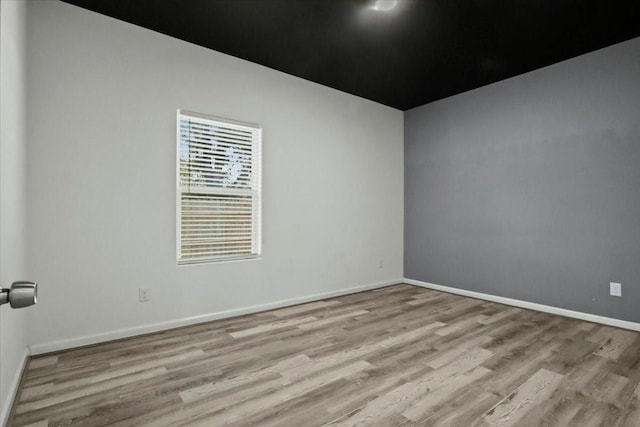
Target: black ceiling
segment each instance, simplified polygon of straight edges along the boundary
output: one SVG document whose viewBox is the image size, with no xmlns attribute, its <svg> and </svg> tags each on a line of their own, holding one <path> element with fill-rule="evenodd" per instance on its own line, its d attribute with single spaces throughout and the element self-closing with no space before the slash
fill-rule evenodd
<svg viewBox="0 0 640 427">
<path fill-rule="evenodd" d="M 535 69 L 635 37 L 640 36 L 640 0 L 398 0 L 398 6 L 389 12 L 374 11 L 371 0 L 64 0 L 70 3 L 150 29 L 403 110 L 414 107 Z"/>
</svg>

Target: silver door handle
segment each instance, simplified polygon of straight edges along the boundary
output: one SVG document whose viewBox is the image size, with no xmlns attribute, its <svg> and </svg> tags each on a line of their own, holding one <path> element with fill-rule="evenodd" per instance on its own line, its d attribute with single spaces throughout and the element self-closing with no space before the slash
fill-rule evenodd
<svg viewBox="0 0 640 427">
<path fill-rule="evenodd" d="M 11 289 L 0 288 L 0 305 L 9 303 L 12 308 L 21 308 L 36 304 L 37 300 L 37 283 L 28 281 L 17 281 L 12 284 Z"/>
</svg>

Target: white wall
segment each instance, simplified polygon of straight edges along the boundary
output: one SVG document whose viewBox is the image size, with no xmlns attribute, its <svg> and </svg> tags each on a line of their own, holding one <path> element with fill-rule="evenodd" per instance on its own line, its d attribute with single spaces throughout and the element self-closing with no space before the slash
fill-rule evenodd
<svg viewBox="0 0 640 427">
<path fill-rule="evenodd" d="M 50 1 L 29 3 L 29 96 L 30 114 L 29 187 L 30 265 L 33 276 L 41 282 L 38 309 L 34 311 L 33 349 L 38 352 L 132 332 L 119 330 L 384 282 L 393 282 L 402 278 L 403 164 L 403 112 L 62 3 Z M 177 267 L 175 260 L 175 112 L 179 108 L 263 125 L 263 255 L 261 260 Z M 138 303 L 138 287 L 151 288 L 151 302 Z"/>
<path fill-rule="evenodd" d="M 0 198 L 0 287 L 9 287 L 14 280 L 27 279 L 25 267 L 26 223 L 25 173 L 26 165 L 25 76 L 26 7 L 23 2 L 2 0 L 0 4 Z M 5 422 L 13 396 L 19 381 L 19 376 L 25 359 L 28 340 L 28 315 L 32 312 L 32 308 L 21 310 L 11 310 L 7 305 L 0 308 L 0 426 Z"/>
</svg>

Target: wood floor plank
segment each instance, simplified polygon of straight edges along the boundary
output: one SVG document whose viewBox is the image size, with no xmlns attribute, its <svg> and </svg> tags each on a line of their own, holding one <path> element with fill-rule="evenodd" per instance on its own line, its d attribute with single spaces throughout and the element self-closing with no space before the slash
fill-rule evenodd
<svg viewBox="0 0 640 427">
<path fill-rule="evenodd" d="M 495 314 L 488 316 L 484 319 L 479 320 L 479 324 L 480 323 L 487 325 L 493 324 L 504 321 L 509 318 L 516 315 L 522 313 L 522 309 L 513 307 L 514 308 L 508 308 L 500 310 Z"/>
<path fill-rule="evenodd" d="M 263 396 L 233 407 L 226 411 L 212 416 L 199 417 L 197 421 L 188 423 L 189 425 L 206 427 L 214 425 L 224 425 L 264 410 L 287 401 L 296 396 L 302 395 L 335 381 L 349 376 L 360 371 L 371 367 L 371 365 L 365 361 L 358 361 L 348 365 L 296 383 L 285 387 L 277 392 Z"/>
<path fill-rule="evenodd" d="M 470 326 L 475 323 L 480 323 L 487 320 L 489 318 L 483 314 L 479 314 L 463 320 L 456 322 L 451 322 L 448 326 L 439 329 L 436 333 L 441 336 L 446 336 L 454 332 L 462 330 Z"/>
<path fill-rule="evenodd" d="M 281 309 L 275 310 L 270 313 L 277 317 L 287 317 L 293 315 L 297 315 L 303 313 L 307 313 L 314 310 L 321 308 L 331 307 L 342 303 L 337 300 L 325 300 L 311 303 L 303 304 Z"/>
<path fill-rule="evenodd" d="M 437 369 L 445 365 L 455 359 L 469 352 L 470 349 L 477 346 L 481 346 L 491 340 L 493 338 L 483 335 L 478 335 L 471 338 L 466 339 L 454 346 L 438 352 L 426 362 L 427 365 L 435 369 Z"/>
<path fill-rule="evenodd" d="M 51 357 L 46 357 L 34 358 L 34 359 L 30 361 L 29 369 L 32 371 L 41 368 L 50 367 L 48 366 L 56 365 L 58 362 L 58 356 L 49 356 Z"/>
<path fill-rule="evenodd" d="M 24 427 L 48 427 L 49 423 L 48 424 L 48 420 L 44 419 L 46 420 L 44 420 L 30 424 Z"/>
<path fill-rule="evenodd" d="M 475 425 L 478 426 L 502 426 L 507 427 L 516 425 L 524 417 L 531 411 L 533 407 L 551 396 L 563 379 L 562 375 L 543 369 L 541 369 L 513 392 L 488 411 Z"/>
<path fill-rule="evenodd" d="M 463 389 L 454 394 L 439 408 L 432 411 L 420 420 L 420 425 L 427 425 L 432 427 L 469 426 L 483 414 L 484 408 L 493 406 L 501 399 L 493 393 L 488 392 L 477 386 L 470 386 Z"/>
<path fill-rule="evenodd" d="M 274 330 L 297 326 L 301 324 L 309 322 L 319 320 L 315 317 L 311 316 L 308 316 L 303 318 L 286 320 L 274 322 L 269 323 L 238 331 L 229 333 L 233 338 L 241 338 L 259 334 L 263 334 Z"/>
<path fill-rule="evenodd" d="M 25 371 L 24 382 L 9 425 L 17 427 L 71 426 L 111 427 L 200 425 L 205 426 L 310 426 L 337 425 L 454 427 L 516 425 L 520 427 L 551 426 L 640 426 L 640 333 L 405 285 L 396 286 L 134 337 L 33 358 Z"/>
<path fill-rule="evenodd" d="M 61 394 L 68 390 L 93 384 L 102 383 L 108 380 L 120 377 L 125 378 L 130 375 L 160 367 L 166 371 L 166 366 L 178 362 L 183 363 L 192 358 L 196 358 L 205 355 L 202 350 L 199 349 L 160 359 L 147 361 L 142 363 L 126 367 L 111 370 L 86 376 L 82 378 L 73 380 L 56 382 L 50 393 Z"/>
<path fill-rule="evenodd" d="M 583 407 L 583 404 L 580 400 L 571 398 L 573 396 L 567 395 L 570 397 L 562 397 L 558 399 L 551 400 L 548 402 L 545 414 L 540 417 L 529 417 L 526 423 L 521 423 L 528 427 L 527 424 L 533 427 L 536 423 L 548 426 L 560 427 L 569 425 Z"/>
<path fill-rule="evenodd" d="M 19 404 L 16 411 L 18 414 L 58 404 L 91 394 L 100 392 L 107 389 L 114 389 L 124 384 L 133 383 L 145 379 L 165 374 L 167 370 L 163 367 L 162 367 L 138 373 L 104 381 L 104 382 L 83 387 L 78 387 L 65 392 L 60 392 L 50 397 L 30 402 Z"/>
<path fill-rule="evenodd" d="M 371 424 L 373 421 L 389 417 L 398 412 L 402 412 L 420 398 L 426 397 L 431 391 L 452 383 L 452 378 L 459 376 L 474 368 L 491 356 L 491 352 L 477 348 L 440 369 L 429 372 L 416 380 L 407 383 L 371 401 L 359 411 L 344 419 L 335 421 L 332 425 L 339 426 L 362 426 Z M 489 372 L 489 370 L 482 368 L 483 373 Z M 406 418 L 414 420 L 411 416 Z M 412 411 L 409 415 L 415 415 Z"/>
<path fill-rule="evenodd" d="M 454 395 L 464 388 L 479 380 L 492 372 L 492 371 L 484 367 L 480 366 L 468 371 L 457 375 L 450 379 L 447 383 L 436 389 L 425 399 L 416 403 L 402 413 L 407 419 L 417 422 L 423 418 L 428 417 L 431 411 L 447 402 Z"/>
<path fill-rule="evenodd" d="M 631 331 L 619 330 L 613 330 L 609 336 L 606 339 L 602 345 L 594 354 L 613 360 L 616 360 L 631 343 L 636 339 L 637 335 Z"/>
<path fill-rule="evenodd" d="M 182 400 L 186 403 L 194 401 L 217 392 L 228 390 L 246 384 L 253 382 L 259 379 L 280 374 L 284 370 L 308 363 L 310 360 L 305 354 L 300 354 L 281 361 L 275 364 L 253 372 L 250 372 L 245 375 L 240 375 L 229 378 L 225 378 L 221 381 L 210 383 L 180 392 L 179 394 Z"/>
<path fill-rule="evenodd" d="M 321 319 L 315 321 L 303 323 L 296 326 L 300 329 L 306 330 L 319 328 L 334 323 L 364 315 L 370 312 L 366 310 L 358 310 L 351 312 L 345 313 L 338 315 Z"/>
<path fill-rule="evenodd" d="M 442 326 L 443 324 L 437 322 L 426 326 L 368 344 L 363 345 L 330 355 L 298 367 L 292 368 L 282 372 L 283 377 L 289 381 L 294 381 L 314 373 L 334 367 L 343 363 L 361 358 L 367 359 L 371 354 L 386 348 L 393 347 L 402 343 L 416 339 L 432 332 Z"/>
<path fill-rule="evenodd" d="M 53 383 L 45 383 L 45 384 L 28 387 L 23 387 L 20 396 L 20 401 L 23 402 L 39 398 L 40 397 L 49 394 L 53 391 L 54 385 Z"/>
</svg>

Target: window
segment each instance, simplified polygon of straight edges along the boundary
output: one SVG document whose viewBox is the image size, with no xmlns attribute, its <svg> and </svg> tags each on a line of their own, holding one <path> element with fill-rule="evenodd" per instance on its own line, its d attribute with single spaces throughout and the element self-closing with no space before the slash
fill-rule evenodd
<svg viewBox="0 0 640 427">
<path fill-rule="evenodd" d="M 260 168 L 261 130 L 259 126 L 206 116 L 180 110 L 178 114 L 177 217 L 177 264 L 184 264 L 256 257 L 260 254 L 260 225 L 261 201 Z"/>
</svg>

